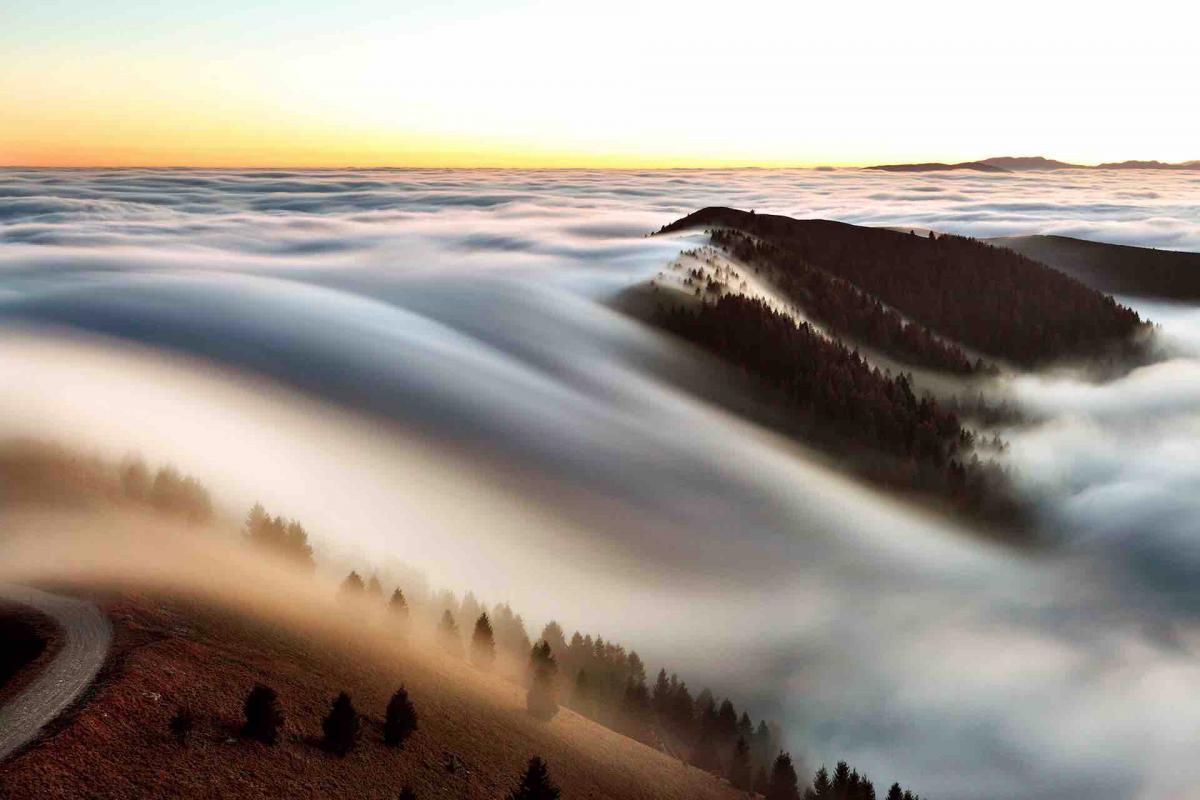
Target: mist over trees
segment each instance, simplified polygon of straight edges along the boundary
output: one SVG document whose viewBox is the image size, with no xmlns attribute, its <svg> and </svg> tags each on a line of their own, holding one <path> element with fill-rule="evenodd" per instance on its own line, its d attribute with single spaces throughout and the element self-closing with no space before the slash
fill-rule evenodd
<svg viewBox="0 0 1200 800">
<path fill-rule="evenodd" d="M 279 516 L 271 517 L 261 504 L 256 503 L 249 511 L 243 526 L 243 535 L 247 542 L 308 571 L 315 570 L 315 561 L 312 548 L 308 540 L 308 533 L 297 520 L 285 520 Z"/>
<path fill-rule="evenodd" d="M 527 710 L 535 719 L 550 720 L 558 711 L 557 691 L 555 681 L 558 670 L 558 665 L 548 642 L 542 641 L 531 649 L 529 663 L 529 685 L 527 693 Z"/>
<path fill-rule="evenodd" d="M 873 479 L 899 488 L 937 492 L 969 511 L 1010 514 L 1014 507 L 1002 472 L 973 455 L 974 434 L 962 426 L 956 414 L 943 410 L 931 396 L 917 398 L 908 375 L 891 376 L 871 367 L 858 353 L 819 334 L 808 325 L 774 310 L 761 300 L 738 295 L 727 295 L 694 309 L 659 307 L 654 319 L 661 327 L 708 350 L 760 380 L 780 395 L 793 411 L 794 422 L 815 443 L 844 456 L 858 454 L 858 471 Z M 873 453 L 884 458 L 868 458 Z"/>
<path fill-rule="evenodd" d="M 471 660 L 474 665 L 483 669 L 490 669 L 495 661 L 496 651 L 493 630 L 486 612 L 482 612 L 476 621 L 474 628 L 471 645 Z"/>
</svg>

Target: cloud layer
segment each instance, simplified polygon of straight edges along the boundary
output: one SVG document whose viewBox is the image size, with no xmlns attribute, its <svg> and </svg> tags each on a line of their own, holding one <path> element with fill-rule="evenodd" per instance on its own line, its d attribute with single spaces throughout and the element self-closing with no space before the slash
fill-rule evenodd
<svg viewBox="0 0 1200 800">
<path fill-rule="evenodd" d="M 199 473 L 235 503 L 260 498 L 305 520 L 332 548 L 417 562 L 434 577 L 635 644 L 654 664 L 664 660 L 788 722 L 793 743 L 810 760 L 850 759 L 873 774 L 939 797 L 1184 797 L 1200 780 L 1187 766 L 1195 740 L 1197 608 L 1188 591 L 1200 567 L 1199 468 L 1190 452 L 1200 425 L 1200 319 L 1191 307 L 1142 307 L 1165 328 L 1174 359 L 1101 387 L 1058 375 L 1014 380 L 1013 396 L 1046 416 L 1045 424 L 1009 433 L 1013 470 L 1063 542 L 1053 555 L 1015 555 L 841 478 L 820 459 L 718 411 L 700 399 L 731 376 L 605 305 L 620 290 L 651 277 L 691 240 L 643 236 L 701 205 L 722 204 L 795 215 L 987 235 L 1057 233 L 1200 251 L 1200 181 L 1183 173 L 897 174 L 855 171 L 497 172 L 48 171 L 0 170 L 0 363 L 15 379 L 0 400 L 5 429 L 68 435 L 114 453 L 131 447 Z M 67 342 L 45 325 L 104 339 Z"/>
</svg>

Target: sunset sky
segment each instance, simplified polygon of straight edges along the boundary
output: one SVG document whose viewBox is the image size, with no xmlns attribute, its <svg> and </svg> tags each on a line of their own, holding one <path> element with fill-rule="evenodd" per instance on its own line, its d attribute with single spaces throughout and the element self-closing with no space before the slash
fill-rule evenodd
<svg viewBox="0 0 1200 800">
<path fill-rule="evenodd" d="M 1175 161 L 1200 158 L 1200 106 L 1195 97 L 1200 64 L 1194 26 L 1180 4 L 1138 3 L 1135 14 L 1114 4 L 1007 3 L 919 2 L 870 6 L 859 3 L 514 2 L 503 5 L 470 0 L 271 3 L 248 11 L 244 2 L 81 2 L 6 3 L 0 20 L 0 165 L 358 166 L 597 166 L 842 165 L 1038 154 L 1084 163 L 1139 158 Z"/>
</svg>

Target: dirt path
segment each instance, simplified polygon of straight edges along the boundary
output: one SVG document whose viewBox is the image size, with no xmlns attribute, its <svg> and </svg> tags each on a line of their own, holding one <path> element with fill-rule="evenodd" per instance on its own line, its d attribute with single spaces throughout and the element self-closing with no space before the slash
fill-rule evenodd
<svg viewBox="0 0 1200 800">
<path fill-rule="evenodd" d="M 42 728 L 66 709 L 94 679 L 106 656 L 112 637 L 111 624 L 95 604 L 74 598 L 51 594 L 27 587 L 0 582 L 0 597 L 10 602 L 26 605 L 53 619 L 63 632 L 63 646 L 54 658 L 23 690 L 0 707 L 0 762 L 34 738 Z"/>
</svg>

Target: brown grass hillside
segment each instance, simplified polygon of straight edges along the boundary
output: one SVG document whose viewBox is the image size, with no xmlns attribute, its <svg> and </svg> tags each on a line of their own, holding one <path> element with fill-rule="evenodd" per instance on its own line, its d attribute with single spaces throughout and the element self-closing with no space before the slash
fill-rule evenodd
<svg viewBox="0 0 1200 800">
<path fill-rule="evenodd" d="M 0 797 L 13 799 L 182 797 L 395 798 L 404 784 L 412 784 L 420 798 L 504 798 L 531 755 L 544 757 L 565 798 L 728 799 L 738 794 L 712 776 L 563 709 L 547 724 L 527 715 L 523 688 L 433 649 L 416 634 L 403 635 L 361 609 L 337 603 L 317 580 L 261 569 L 237 551 L 214 545 L 202 534 L 139 530 L 134 519 L 104 522 L 114 530 L 82 544 L 79 534 L 91 527 L 79 518 L 49 525 L 62 536 L 37 535 L 24 547 L 5 542 L 10 578 L 30 579 L 21 566 L 58 557 L 75 565 L 69 573 L 43 578 L 43 586 L 95 597 L 115 624 L 114 650 L 97 683 L 64 726 L 0 767 Z M 287 717 L 280 742 L 273 748 L 238 738 L 244 696 L 257 681 L 276 688 Z M 319 747 L 320 722 L 336 693 L 348 690 L 367 723 L 359 746 L 343 759 Z M 403 682 L 419 713 L 419 729 L 400 751 L 382 745 L 382 713 L 389 696 Z M 170 735 L 167 722 L 181 703 L 194 709 L 200 718 L 188 745 L 180 745 Z"/>
</svg>

